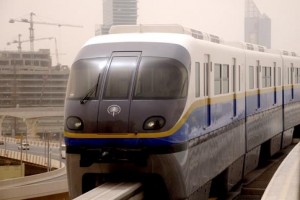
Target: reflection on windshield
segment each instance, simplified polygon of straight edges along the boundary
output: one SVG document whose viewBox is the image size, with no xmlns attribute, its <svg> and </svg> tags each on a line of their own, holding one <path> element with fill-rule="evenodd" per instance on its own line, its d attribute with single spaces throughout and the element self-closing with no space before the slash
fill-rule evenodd
<svg viewBox="0 0 300 200">
<path fill-rule="evenodd" d="M 114 57 L 110 65 L 108 74 L 106 80 L 105 93 L 104 91 L 103 99 L 128 99 L 128 96 L 130 91 L 132 80 L 136 67 L 138 59 L 138 57 Z"/>
<path fill-rule="evenodd" d="M 72 69 L 71 67 L 70 79 L 68 83 L 67 98 L 74 99 L 80 99 L 84 98 L 91 89 L 97 85 L 99 79 L 100 83 L 101 82 L 104 70 L 107 63 L 108 58 L 92 58 L 94 59 L 90 59 L 80 60 L 73 64 Z M 94 98 L 96 95 L 96 88 L 93 93 L 88 95 L 90 96 L 87 98 Z"/>
<path fill-rule="evenodd" d="M 135 92 L 134 99 L 171 99 L 182 98 L 186 96 L 187 90 L 187 72 L 184 66 L 179 62 L 175 60 L 166 58 L 158 58 L 144 57 L 141 62 L 138 75 Z"/>
<path fill-rule="evenodd" d="M 104 87 L 98 84 L 100 84 L 105 82 L 102 99 L 128 99 L 132 86 L 132 82 L 136 69 L 138 69 L 134 92 L 133 99 L 175 99 L 187 97 L 187 88 L 188 78 L 187 71 L 183 64 L 176 60 L 168 58 L 146 57 L 141 58 L 140 66 L 137 68 L 138 57 L 114 57 L 111 62 L 104 82 L 103 78 L 108 58 L 99 58 L 80 60 L 75 63 L 72 67 L 68 85 L 67 98 L 72 99 L 80 99 L 82 104 L 88 100 L 96 97 L 98 88 Z"/>
</svg>

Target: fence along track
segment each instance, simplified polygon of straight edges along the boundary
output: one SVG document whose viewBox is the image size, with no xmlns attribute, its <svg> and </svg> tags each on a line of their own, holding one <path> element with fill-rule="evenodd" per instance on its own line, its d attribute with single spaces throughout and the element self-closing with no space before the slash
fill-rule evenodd
<svg viewBox="0 0 300 200">
<path fill-rule="evenodd" d="M 75 200 L 142 200 L 144 196 L 142 190 L 142 185 L 141 183 L 137 183 L 125 182 L 115 183 L 107 182 L 89 191 L 74 199 Z"/>
</svg>

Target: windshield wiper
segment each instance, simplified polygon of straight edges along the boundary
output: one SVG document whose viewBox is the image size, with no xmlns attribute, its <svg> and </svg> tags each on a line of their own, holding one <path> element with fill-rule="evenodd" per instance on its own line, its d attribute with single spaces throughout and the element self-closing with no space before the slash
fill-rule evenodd
<svg viewBox="0 0 300 200">
<path fill-rule="evenodd" d="M 80 101 L 81 104 L 85 104 L 96 91 L 98 86 L 98 82 L 96 85 L 89 89 L 87 93 Z"/>
</svg>

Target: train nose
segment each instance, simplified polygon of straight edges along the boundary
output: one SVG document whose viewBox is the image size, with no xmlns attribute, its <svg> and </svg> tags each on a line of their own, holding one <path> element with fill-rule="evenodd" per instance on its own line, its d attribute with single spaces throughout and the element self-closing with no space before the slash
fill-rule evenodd
<svg viewBox="0 0 300 200">
<path fill-rule="evenodd" d="M 121 101 L 105 101 L 101 102 L 99 110 L 98 121 L 98 126 L 99 132 L 106 133 L 122 133 L 129 132 L 129 125 L 128 121 L 129 117 L 129 102 L 124 100 L 124 101 L 119 100 Z"/>
</svg>

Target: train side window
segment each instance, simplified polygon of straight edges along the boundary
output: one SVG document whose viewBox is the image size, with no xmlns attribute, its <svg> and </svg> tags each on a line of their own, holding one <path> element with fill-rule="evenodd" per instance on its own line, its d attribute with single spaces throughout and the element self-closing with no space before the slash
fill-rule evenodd
<svg viewBox="0 0 300 200">
<path fill-rule="evenodd" d="M 240 68 L 242 67 L 239 65 L 238 70 L 238 91 L 241 91 L 241 73 L 239 72 L 241 72 Z"/>
<path fill-rule="evenodd" d="M 259 65 L 259 61 L 256 67 L 256 88 L 260 89 L 259 88 L 261 87 L 260 80 L 260 74 L 261 66 Z"/>
<path fill-rule="evenodd" d="M 295 66 L 293 69 L 293 77 L 294 75 L 293 79 L 293 83 L 297 83 L 297 69 Z"/>
<path fill-rule="evenodd" d="M 262 85 L 263 89 L 265 87 L 270 87 L 271 85 L 271 67 L 262 67 Z"/>
<path fill-rule="evenodd" d="M 297 69 L 295 66 L 294 71 L 295 76 L 294 83 L 298 83 L 298 68 Z"/>
<path fill-rule="evenodd" d="M 227 93 L 229 93 L 229 65 L 227 64 L 215 64 L 214 67 L 214 87 L 215 95 Z"/>
<path fill-rule="evenodd" d="M 272 85 L 272 81 L 271 83 L 272 80 L 271 67 L 266 67 L 266 83 L 267 87 L 271 87 Z"/>
<path fill-rule="evenodd" d="M 266 87 L 266 67 L 262 67 L 262 86 L 263 88 Z"/>
<path fill-rule="evenodd" d="M 290 74 L 291 79 L 290 77 L 290 83 L 293 84 L 294 82 L 293 71 L 294 67 L 293 63 L 291 63 Z"/>
<path fill-rule="evenodd" d="M 195 64 L 195 97 L 200 97 L 200 64 L 201 63 L 197 62 Z"/>
<path fill-rule="evenodd" d="M 298 83 L 299 85 L 300 81 L 300 68 L 295 68 L 296 72 L 296 83 Z"/>
<path fill-rule="evenodd" d="M 237 85 L 236 81 L 237 83 L 236 76 L 236 60 L 234 57 L 233 61 L 232 70 L 232 81 L 233 79 L 232 84 L 232 91 L 235 92 L 237 91 Z"/>
<path fill-rule="evenodd" d="M 300 83 L 300 68 L 297 68 L 297 83 Z"/>
<path fill-rule="evenodd" d="M 277 77 L 278 75 L 277 81 L 277 85 L 280 86 L 281 84 L 281 68 L 279 67 L 277 67 Z"/>
<path fill-rule="evenodd" d="M 204 72 L 203 70 L 204 74 L 203 72 L 204 76 L 204 85 L 203 83 L 204 91 L 204 96 L 208 96 L 208 83 L 209 77 L 208 79 L 209 75 L 209 72 L 208 65 L 209 67 L 208 63 L 204 63 L 204 69 L 203 67 Z"/>
<path fill-rule="evenodd" d="M 249 66 L 249 89 L 254 89 L 254 67 L 253 66 Z"/>
<path fill-rule="evenodd" d="M 236 58 L 233 58 L 232 73 L 232 90 L 233 92 L 237 92 L 240 91 L 240 65 L 237 65 L 236 62 Z"/>
<path fill-rule="evenodd" d="M 290 68 L 288 66 L 287 71 L 287 84 L 290 84 Z"/>
<path fill-rule="evenodd" d="M 223 64 L 222 69 L 222 91 L 223 95 L 225 93 L 229 93 L 229 65 L 227 64 Z"/>
<path fill-rule="evenodd" d="M 275 86 L 276 88 L 276 81 L 278 77 L 277 76 L 276 66 L 276 62 L 274 62 L 273 65 L 274 66 L 273 71 L 274 75 L 273 73 L 273 82 L 272 86 Z"/>
<path fill-rule="evenodd" d="M 222 89 L 221 84 L 222 84 L 221 79 L 221 72 L 222 68 L 220 67 L 223 65 L 219 64 L 215 64 L 214 67 L 214 91 L 215 95 L 221 94 L 221 87 Z"/>
<path fill-rule="evenodd" d="M 295 83 L 298 83 L 298 68 L 294 68 L 295 72 Z"/>
</svg>

